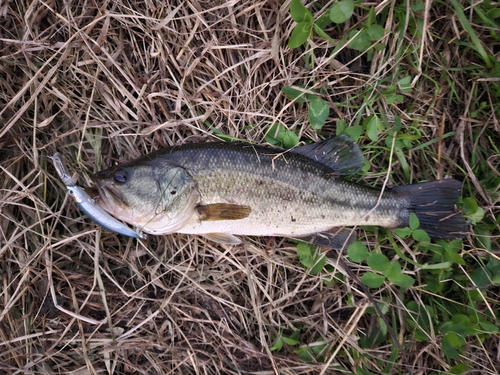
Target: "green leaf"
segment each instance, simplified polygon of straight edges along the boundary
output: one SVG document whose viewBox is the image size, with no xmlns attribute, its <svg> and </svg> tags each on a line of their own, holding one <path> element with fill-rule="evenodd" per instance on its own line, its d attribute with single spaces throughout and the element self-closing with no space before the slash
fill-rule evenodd
<svg viewBox="0 0 500 375">
<path fill-rule="evenodd" d="M 409 287 L 413 285 L 415 280 L 410 276 L 405 274 L 400 273 L 400 274 L 390 277 L 388 277 L 389 281 L 396 285 L 400 287 L 405 288 Z"/>
<path fill-rule="evenodd" d="M 290 338 L 286 337 L 282 337 L 282 341 L 287 344 L 292 346 L 297 345 L 300 343 L 300 342 L 301 341 Z"/>
<path fill-rule="evenodd" d="M 488 269 L 478 268 L 472 272 L 471 278 L 476 286 L 480 287 L 484 287 L 490 285 L 491 283 L 491 275 Z"/>
<path fill-rule="evenodd" d="M 397 95 L 394 93 L 389 93 L 387 94 L 386 95 L 386 100 L 387 104 L 391 105 L 395 103 L 397 99 Z"/>
<path fill-rule="evenodd" d="M 475 242 L 477 247 L 486 249 L 490 251 L 492 250 L 492 243 L 491 241 L 492 237 L 487 225 L 483 224 L 484 223 L 480 223 L 475 226 L 474 231 L 476 236 L 475 237 Z M 500 275 L 500 271 L 499 269 L 499 273 Z"/>
<path fill-rule="evenodd" d="M 480 321 L 479 324 L 480 327 L 482 332 L 490 334 L 498 334 L 499 330 L 499 327 L 496 325 L 492 323 L 485 321 Z"/>
<path fill-rule="evenodd" d="M 399 80 L 398 83 L 399 88 L 402 93 L 410 93 L 412 89 L 411 86 L 411 80 L 412 80 L 411 76 L 405 76 L 405 77 Z"/>
<path fill-rule="evenodd" d="M 292 33 L 288 42 L 288 47 L 292 49 L 296 48 L 304 44 L 310 36 L 312 27 L 312 22 L 299 22 L 295 27 L 292 32 Z"/>
<path fill-rule="evenodd" d="M 326 262 L 326 257 L 323 255 L 319 255 L 321 256 L 316 256 L 314 260 L 314 266 L 310 269 L 309 273 L 312 275 L 316 275 L 320 273 L 323 269 Z"/>
<path fill-rule="evenodd" d="M 281 124 L 276 123 L 272 125 L 265 138 L 268 143 L 282 147 L 287 148 L 291 148 L 297 145 L 299 141 L 297 135 L 293 132 L 287 129 Z"/>
<path fill-rule="evenodd" d="M 283 345 L 283 340 L 281 336 L 279 336 L 276 340 L 274 344 L 269 348 L 271 352 L 272 351 L 280 351 L 282 349 Z"/>
<path fill-rule="evenodd" d="M 367 50 L 371 45 L 371 43 L 368 38 L 366 31 L 366 30 L 362 29 L 356 37 L 353 37 L 359 32 L 356 30 L 352 30 L 349 34 L 349 39 L 352 39 L 349 45 L 350 48 L 363 52 Z"/>
<path fill-rule="evenodd" d="M 500 275 L 500 260 L 497 259 L 491 256 L 489 258 L 488 264 L 487 262 L 486 266 L 491 273 L 494 274 Z"/>
<path fill-rule="evenodd" d="M 389 259 L 383 254 L 379 253 L 370 253 L 367 258 L 367 263 L 371 269 L 378 271 L 385 275 L 389 270 L 391 266 Z"/>
<path fill-rule="evenodd" d="M 421 3 L 417 4 L 411 7 L 412 10 L 417 13 L 420 12 L 424 11 L 425 9 L 425 5 L 424 3 Z"/>
<path fill-rule="evenodd" d="M 485 212 L 483 208 L 479 207 L 474 213 L 467 215 L 466 214 L 467 217 L 472 223 L 474 225 L 478 223 L 483 219 Z"/>
<path fill-rule="evenodd" d="M 400 237 L 404 239 L 408 238 L 411 235 L 412 231 L 409 227 L 406 227 L 402 228 L 398 228 L 394 229 L 394 232 Z"/>
<path fill-rule="evenodd" d="M 341 0 L 332 7 L 330 11 L 330 18 L 333 22 L 338 24 L 347 21 L 352 15 L 354 11 L 354 2 L 351 0 Z"/>
<path fill-rule="evenodd" d="M 444 355 L 449 358 L 458 361 L 459 359 L 459 354 L 457 350 L 451 345 L 449 341 L 446 337 L 446 334 L 443 338 L 442 342 L 441 349 Z"/>
<path fill-rule="evenodd" d="M 400 131 L 402 129 L 402 125 L 401 118 L 400 116 L 395 115 L 393 120 L 394 122 L 394 130 L 396 131 Z"/>
<path fill-rule="evenodd" d="M 326 262 L 326 257 L 322 254 L 316 255 L 316 246 L 311 244 L 303 243 L 299 243 L 297 246 L 297 252 L 299 260 L 304 267 L 308 269 L 310 274 L 314 275 L 320 273 L 323 269 Z"/>
<path fill-rule="evenodd" d="M 315 31 L 316 29 L 317 28 L 323 30 L 329 25 L 332 23 L 332 22 L 329 16 L 329 12 L 324 12 L 321 16 L 314 21 Z"/>
<path fill-rule="evenodd" d="M 424 288 L 426 290 L 437 294 L 440 293 L 443 288 L 444 283 L 443 285 L 438 279 L 434 278 L 428 277 L 426 278 L 427 284 Z"/>
<path fill-rule="evenodd" d="M 493 8 L 489 10 L 488 10 L 486 14 L 486 16 L 490 19 L 499 18 L 500 16 L 500 8 Z"/>
<path fill-rule="evenodd" d="M 371 288 L 379 288 L 384 282 L 385 281 L 385 277 L 371 272 L 367 272 L 361 277 L 361 281 L 367 286 Z"/>
<path fill-rule="evenodd" d="M 386 326 L 384 322 L 381 327 L 379 323 L 384 321 L 378 317 L 376 318 L 377 324 L 370 325 L 370 327 L 365 330 L 365 335 L 361 335 L 360 339 L 358 343 L 361 348 L 366 349 L 370 348 L 374 348 L 380 344 L 385 341 L 386 333 Z"/>
<path fill-rule="evenodd" d="M 316 247 L 312 245 L 304 243 L 299 243 L 297 246 L 297 252 L 299 259 L 299 260 L 303 266 L 307 268 L 311 268 L 314 264 L 314 255 L 315 249 Z"/>
<path fill-rule="evenodd" d="M 414 230 L 418 228 L 420 225 L 419 219 L 418 218 L 416 214 L 412 212 L 413 213 L 410 213 L 409 225 L 410 229 Z"/>
<path fill-rule="evenodd" d="M 493 66 L 492 61 L 486 52 L 481 41 L 475 32 L 466 15 L 465 14 L 461 4 L 456 0 L 450 0 L 451 3 L 460 22 L 470 38 L 475 47 L 476 50 L 486 64 L 489 69 Z"/>
<path fill-rule="evenodd" d="M 308 347 L 302 347 L 295 350 L 294 351 L 295 354 L 298 354 L 299 358 L 303 361 L 309 363 L 315 362 L 315 359 L 311 354 Z"/>
<path fill-rule="evenodd" d="M 461 240 L 455 240 L 447 243 L 448 242 L 443 242 L 443 247 L 445 250 L 445 259 L 453 262 L 458 264 L 465 265 L 465 261 L 464 261 L 459 253 L 462 249 L 462 244 Z"/>
<path fill-rule="evenodd" d="M 314 30 L 318 36 L 319 36 L 325 39 L 333 44 L 335 44 L 338 42 L 332 38 L 325 32 L 323 30 L 317 23 L 314 23 Z"/>
<path fill-rule="evenodd" d="M 318 97 L 314 97 L 313 99 L 309 101 L 308 116 L 308 120 L 314 130 L 317 131 L 321 129 L 324 125 L 326 120 L 329 117 L 330 109 L 328 104 L 329 103 Z"/>
<path fill-rule="evenodd" d="M 465 214 L 473 214 L 477 211 L 479 207 L 477 202 L 474 198 L 470 197 L 466 197 L 468 198 L 463 199 L 463 204 L 462 208 Z"/>
<path fill-rule="evenodd" d="M 306 102 L 306 94 L 302 91 L 296 88 L 289 86 L 285 86 L 282 88 L 282 92 L 290 99 L 295 101 L 296 102 L 301 103 Z"/>
<path fill-rule="evenodd" d="M 459 375 L 464 373 L 470 369 L 471 369 L 469 366 L 463 363 L 459 363 L 451 367 L 450 368 L 449 372 L 450 374 Z"/>
<path fill-rule="evenodd" d="M 281 147 L 281 141 L 285 135 L 286 129 L 283 125 L 276 123 L 274 123 L 271 127 L 269 131 L 267 133 L 265 137 L 266 142 L 267 142 L 273 145 L 280 145 Z"/>
<path fill-rule="evenodd" d="M 355 141 L 357 141 L 363 132 L 363 127 L 360 125 L 353 125 L 355 126 L 347 127 L 345 130 L 345 134 L 347 135 Z"/>
<path fill-rule="evenodd" d="M 385 337 L 387 335 L 387 331 L 388 331 L 387 325 L 384 320 L 379 316 L 377 316 L 377 322 L 380 328 L 381 336 Z"/>
<path fill-rule="evenodd" d="M 345 120 L 337 119 L 336 124 L 336 135 L 338 136 L 342 134 L 345 134 L 345 130 L 347 129 L 347 124 Z"/>
<path fill-rule="evenodd" d="M 378 141 L 378 130 L 384 127 L 383 126 L 383 125 L 379 118 L 375 115 L 371 115 L 366 118 L 363 122 L 363 126 L 366 130 L 368 136 L 371 140 L 375 142 Z"/>
<path fill-rule="evenodd" d="M 368 18 L 367 18 L 365 23 L 364 26 L 367 27 L 371 26 L 376 19 L 377 15 L 374 7 L 373 6 L 369 8 L 368 13 Z"/>
<path fill-rule="evenodd" d="M 289 130 L 285 130 L 285 133 L 282 140 L 283 147 L 289 149 L 287 148 L 292 148 L 296 146 L 299 142 L 298 136 L 293 132 Z"/>
<path fill-rule="evenodd" d="M 318 342 L 315 342 L 310 345 L 311 350 L 315 353 L 314 354 L 318 355 L 322 354 L 322 353 L 329 344 L 327 343 L 325 343 L 324 339 L 323 339 Z"/>
<path fill-rule="evenodd" d="M 473 289 L 469 290 L 467 294 L 468 294 L 469 300 L 472 302 L 477 302 L 484 301 L 486 292 L 483 294 L 480 290 L 476 289 Z"/>
<path fill-rule="evenodd" d="M 455 314 L 450 321 L 444 323 L 441 327 L 444 332 L 453 332 L 463 336 L 471 335 L 477 333 L 477 329 L 472 326 L 470 320 L 466 315 L 462 314 Z"/>
<path fill-rule="evenodd" d="M 356 370 L 354 374 L 359 375 L 375 375 L 375 374 L 365 369 L 361 366 L 357 365 L 356 368 Z"/>
<path fill-rule="evenodd" d="M 459 351 L 456 349 L 465 344 L 465 340 L 458 335 L 454 332 L 448 332 L 443 336 L 442 345 L 442 350 L 445 355 L 450 358 L 459 361 Z M 463 342 L 462 345 L 459 344 Z M 463 341 L 459 340 L 462 339 Z"/>
<path fill-rule="evenodd" d="M 464 314 L 456 314 L 454 315 L 453 315 L 451 320 L 453 323 L 466 325 L 470 325 L 470 321 L 471 323 L 469 316 L 468 316 Z"/>
<path fill-rule="evenodd" d="M 494 274 L 492 278 L 492 283 L 495 285 L 500 285 L 500 275 L 498 274 Z"/>
<path fill-rule="evenodd" d="M 433 311 L 431 307 L 427 305 L 418 304 L 414 301 L 410 301 L 407 303 L 407 307 L 412 318 L 407 320 L 407 323 L 413 332 L 414 330 L 415 338 L 419 341 L 427 341 L 430 336 L 433 330 L 432 325 Z"/>
<path fill-rule="evenodd" d="M 300 336 L 300 330 L 298 330 L 294 331 L 290 336 L 289 334 L 289 338 L 296 340 L 299 340 Z M 300 329 L 298 326 L 296 327 Z"/>
<path fill-rule="evenodd" d="M 454 332 L 448 332 L 445 336 L 451 346 L 455 348 L 460 348 L 466 344 L 466 339 Z"/>
<path fill-rule="evenodd" d="M 389 265 L 383 275 L 389 279 L 396 277 L 401 274 L 401 266 L 399 262 L 394 260 L 390 262 Z"/>
<path fill-rule="evenodd" d="M 348 256 L 352 262 L 360 263 L 362 262 L 366 259 L 368 252 L 368 250 L 365 244 L 359 241 L 356 241 L 349 245 L 347 251 Z"/>
<path fill-rule="evenodd" d="M 293 20 L 298 23 L 303 22 L 307 22 L 311 23 L 315 20 L 311 12 L 304 6 L 300 0 L 292 0 L 291 3 L 290 8 L 290 12 Z"/>
<path fill-rule="evenodd" d="M 376 24 L 373 24 L 366 28 L 366 32 L 367 36 L 370 41 L 377 41 L 383 38 L 385 32 L 384 28 L 380 25 Z"/>
<path fill-rule="evenodd" d="M 430 242 L 430 238 L 429 236 L 424 230 L 420 229 L 417 229 L 413 231 L 412 236 L 414 240 L 421 242 Z"/>
</svg>

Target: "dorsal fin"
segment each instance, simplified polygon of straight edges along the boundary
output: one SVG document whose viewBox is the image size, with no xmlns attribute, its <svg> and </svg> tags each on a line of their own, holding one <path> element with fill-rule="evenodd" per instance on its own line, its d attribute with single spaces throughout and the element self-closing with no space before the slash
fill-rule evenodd
<svg viewBox="0 0 500 375">
<path fill-rule="evenodd" d="M 341 175 L 350 175 L 360 171 L 364 165 L 365 159 L 358 144 L 354 142 L 351 138 L 344 134 L 327 139 L 323 141 L 297 147 L 290 151 L 300 154 L 326 165 L 331 168 L 337 173 Z"/>
</svg>

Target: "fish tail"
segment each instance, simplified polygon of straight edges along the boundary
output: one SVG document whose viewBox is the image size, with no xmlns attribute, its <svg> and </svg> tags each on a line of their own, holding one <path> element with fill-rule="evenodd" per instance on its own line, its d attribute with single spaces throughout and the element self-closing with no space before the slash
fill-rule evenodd
<svg viewBox="0 0 500 375">
<path fill-rule="evenodd" d="M 456 204 L 459 198 L 461 189 L 461 182 L 453 179 L 446 179 L 396 187 L 392 189 L 406 199 L 409 203 L 408 207 L 409 211 L 407 219 L 409 221 L 409 213 L 415 213 L 420 223 L 420 229 L 425 230 L 430 237 L 448 239 L 460 238 L 465 236 L 468 232 L 467 224 L 464 217 L 456 209 Z"/>
</svg>

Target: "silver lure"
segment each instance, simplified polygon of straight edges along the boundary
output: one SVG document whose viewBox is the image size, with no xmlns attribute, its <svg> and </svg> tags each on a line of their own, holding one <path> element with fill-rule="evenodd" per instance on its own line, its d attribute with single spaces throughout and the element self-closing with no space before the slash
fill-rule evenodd
<svg viewBox="0 0 500 375">
<path fill-rule="evenodd" d="M 146 235 L 145 234 L 136 232 L 120 221 L 117 220 L 99 206 L 92 197 L 91 198 L 84 189 L 76 185 L 76 183 L 71 176 L 65 166 L 61 154 L 57 152 L 51 157 L 50 157 L 59 176 L 80 209 L 92 220 L 106 229 L 129 237 L 145 239 Z"/>
</svg>

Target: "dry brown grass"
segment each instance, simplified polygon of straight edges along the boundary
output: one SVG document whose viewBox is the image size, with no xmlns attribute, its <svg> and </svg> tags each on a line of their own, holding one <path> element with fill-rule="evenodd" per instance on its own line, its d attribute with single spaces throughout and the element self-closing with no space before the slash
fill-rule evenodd
<svg viewBox="0 0 500 375">
<path fill-rule="evenodd" d="M 364 314 L 370 303 L 365 293 L 345 273 L 334 255 L 327 261 L 339 271 L 333 274 L 309 275 L 297 259 L 295 247 L 284 239 L 248 238 L 241 247 L 220 246 L 194 236 L 178 235 L 151 237 L 144 244 L 100 229 L 82 215 L 65 192 L 46 156 L 61 152 L 83 186 L 90 184 L 89 175 L 116 162 L 130 159 L 167 145 L 216 139 L 211 126 L 230 136 L 265 144 L 264 136 L 272 123 L 281 123 L 304 139 L 318 140 L 318 136 L 307 124 L 306 106 L 290 102 L 280 91 L 284 85 L 303 84 L 318 88 L 325 84 L 336 93 L 329 98 L 332 116 L 355 122 L 357 108 L 336 105 L 348 99 L 360 104 L 365 98 L 353 99 L 368 86 L 397 73 L 398 63 L 377 54 L 372 63 L 343 51 L 336 60 L 327 60 L 334 46 L 318 38 L 312 45 L 318 62 L 314 69 L 305 68 L 305 49 L 290 50 L 286 45 L 294 25 L 286 3 L 275 1 L 233 1 L 139 2 L 122 0 L 113 2 L 0 1 L 0 276 L 0 373 L 89 374 L 99 373 L 202 374 L 283 373 L 333 374 L 335 366 L 356 371 L 357 352 L 373 355 L 373 368 L 394 360 L 394 373 L 409 371 L 423 374 L 438 368 L 449 368 L 439 349 L 439 341 L 435 336 L 427 342 L 407 341 L 408 355 L 391 358 L 391 344 L 386 342 L 375 350 L 360 349 L 356 341 L 361 331 L 373 329 L 375 316 Z M 428 80 L 419 81 L 413 101 L 412 114 L 376 101 L 376 108 L 390 119 L 399 114 L 406 125 L 417 119 L 429 139 L 435 138 L 444 115 L 458 138 L 444 142 L 445 173 L 465 177 L 480 187 L 477 176 L 463 164 L 471 158 L 472 147 L 460 143 L 460 136 L 470 137 L 470 128 L 483 125 L 457 105 L 449 86 L 451 81 L 458 95 L 465 95 L 470 88 L 467 78 L 458 82 L 455 75 L 442 85 L 439 98 Z M 288 334 L 300 326 L 304 328 L 299 340 L 306 345 L 322 338 L 328 345 L 326 363 L 306 363 L 289 348 L 277 353 L 268 349 L 281 328 Z M 481 364 L 481 373 L 495 373 L 494 341 L 487 340 L 482 347 L 470 349 L 470 357 Z M 440 76 L 437 66 L 427 66 L 427 62 L 438 60 L 439 40 L 425 43 L 419 67 L 411 68 L 414 73 Z M 410 165 L 414 181 L 438 175 L 443 171 L 429 171 L 421 155 L 421 159 Z M 478 196 L 491 218 L 498 214 L 498 203 L 479 190 Z M 392 305 L 404 315 L 404 308 L 397 305 L 398 291 L 387 285 L 374 295 L 393 294 Z M 461 66 L 459 52 L 444 44 L 443 49 L 453 67 Z M 445 21 L 434 17 L 433 34 L 455 32 Z M 369 184 L 384 179 L 386 168 L 374 162 Z M 367 147 L 367 158 L 385 163 L 388 153 Z M 398 41 L 388 36 L 386 53 L 397 55 Z M 325 137 L 335 134 L 335 121 L 329 121 L 320 134 Z M 405 178 L 398 162 L 391 180 L 400 184 Z M 364 272 L 363 266 L 351 264 L 355 272 Z M 500 131 L 494 114 L 490 125 Z M 395 21 L 388 18 L 386 28 L 395 27 Z"/>
</svg>

